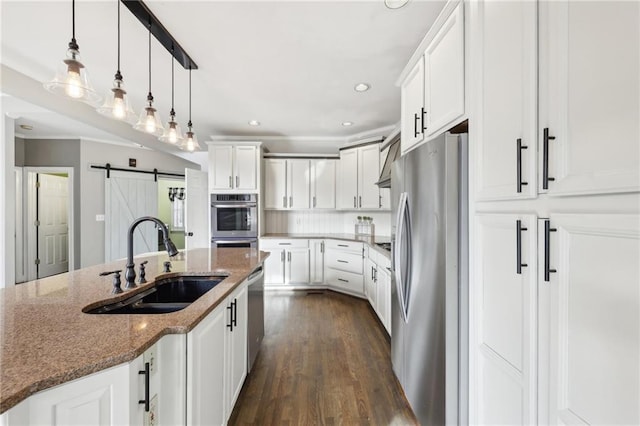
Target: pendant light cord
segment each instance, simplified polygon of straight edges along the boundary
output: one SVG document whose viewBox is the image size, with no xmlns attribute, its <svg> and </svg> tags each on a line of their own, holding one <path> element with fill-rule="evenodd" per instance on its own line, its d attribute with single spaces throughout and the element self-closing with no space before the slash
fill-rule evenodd
<svg viewBox="0 0 640 426">
<path fill-rule="evenodd" d="M 117 0 L 118 5 L 117 14 L 117 74 L 120 74 L 120 0 Z"/>
<path fill-rule="evenodd" d="M 75 0 L 72 0 L 72 39 L 74 43 L 76 42 L 75 37 Z"/>
<path fill-rule="evenodd" d="M 172 56 L 172 70 L 171 74 L 172 82 L 172 91 L 171 93 L 172 97 L 171 112 L 172 120 L 175 115 L 174 106 L 174 67 L 175 61 L 174 52 L 174 48 L 173 45 L 171 50 Z"/>
<path fill-rule="evenodd" d="M 191 116 L 191 69 L 192 71 L 191 64 L 189 66 L 189 120 L 188 125 L 190 132 L 191 130 L 192 125 Z"/>
<path fill-rule="evenodd" d="M 151 97 L 151 23 L 150 21 L 149 26 L 148 42 L 149 48 L 148 56 L 149 58 L 149 97 Z"/>
</svg>

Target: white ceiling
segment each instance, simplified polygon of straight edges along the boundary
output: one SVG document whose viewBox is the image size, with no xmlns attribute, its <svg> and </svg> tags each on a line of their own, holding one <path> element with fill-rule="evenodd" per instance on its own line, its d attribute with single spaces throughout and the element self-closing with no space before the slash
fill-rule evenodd
<svg viewBox="0 0 640 426">
<path fill-rule="evenodd" d="M 388 10 L 382 1 L 174 1 L 147 1 L 150 8 L 200 67 L 193 74 L 193 115 L 194 129 L 202 142 L 216 136 L 244 136 L 259 140 L 261 136 L 298 140 L 302 143 L 316 144 L 326 140 L 336 140 L 396 123 L 400 115 L 400 94 L 395 82 L 402 69 L 444 5 L 444 1 L 411 1 L 402 9 Z M 71 1 L 0 1 L 1 28 L 0 62 L 40 82 L 50 79 L 64 56 L 71 34 Z M 76 35 L 82 58 L 95 88 L 103 95 L 110 88 L 116 68 L 116 1 L 76 1 Z M 126 8 L 122 6 L 122 75 L 137 113 L 142 106 L 147 92 L 147 32 Z M 152 88 L 157 107 L 166 121 L 170 107 L 171 56 L 154 38 L 152 45 Z M 176 64 L 176 109 L 178 121 L 185 127 L 188 116 L 188 73 Z M 116 138 L 148 144 L 149 139 L 119 126 Z M 65 128 L 62 121 L 46 128 L 47 132 L 61 132 L 68 136 L 70 131 L 91 133 L 90 129 Z M 366 93 L 356 93 L 352 87 L 359 82 L 368 82 L 372 88 Z M 107 118 L 98 135 L 81 135 L 103 140 L 109 129 Z M 254 118 L 263 124 L 252 128 L 247 122 Z M 342 121 L 355 122 L 351 127 L 341 126 Z"/>
</svg>

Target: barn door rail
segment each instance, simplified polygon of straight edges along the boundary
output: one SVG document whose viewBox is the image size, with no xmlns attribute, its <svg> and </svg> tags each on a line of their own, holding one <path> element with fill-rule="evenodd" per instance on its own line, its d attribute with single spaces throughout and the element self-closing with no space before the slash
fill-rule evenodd
<svg viewBox="0 0 640 426">
<path fill-rule="evenodd" d="M 158 171 L 158 169 L 148 170 L 113 167 L 110 163 L 106 163 L 104 166 L 100 165 L 91 165 L 90 167 L 93 169 L 97 169 L 106 170 L 106 177 L 110 178 L 111 171 L 118 171 L 135 173 L 150 174 L 154 174 L 154 181 L 157 182 L 158 176 L 165 176 L 180 177 L 184 178 L 186 175 L 179 173 Z"/>
</svg>

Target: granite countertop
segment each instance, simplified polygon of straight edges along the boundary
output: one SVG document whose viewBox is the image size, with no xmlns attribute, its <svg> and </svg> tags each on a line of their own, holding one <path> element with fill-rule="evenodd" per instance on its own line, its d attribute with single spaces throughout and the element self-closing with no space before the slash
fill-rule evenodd
<svg viewBox="0 0 640 426">
<path fill-rule="evenodd" d="M 391 238 L 386 236 L 368 236 L 344 233 L 321 234 L 317 233 L 269 233 L 259 237 L 262 239 L 330 239 L 349 241 L 355 241 L 364 242 L 381 253 L 390 258 L 391 254 L 390 251 L 383 249 L 375 244 L 379 243 L 390 243 Z"/>
<path fill-rule="evenodd" d="M 78 270 L 6 288 L 0 290 L 0 414 L 37 392 L 132 360 L 140 355 L 161 337 L 167 334 L 187 333 L 233 291 L 269 254 L 253 249 L 241 248 L 210 249 L 186 250 L 171 260 L 165 252 L 136 256 L 136 266 L 144 259 L 149 261 L 146 267 L 147 283 L 118 295 L 111 295 L 111 277 L 98 277 L 100 272 L 124 268 L 125 260 Z M 169 277 L 185 273 L 192 275 L 212 275 L 218 273 L 229 275 L 226 279 L 185 309 L 173 313 L 150 315 L 106 315 L 86 314 L 81 311 L 88 306 L 95 307 L 125 298 L 152 286 L 156 277 Z M 163 273 L 163 264 L 167 259 L 172 261 L 172 273 Z"/>
</svg>

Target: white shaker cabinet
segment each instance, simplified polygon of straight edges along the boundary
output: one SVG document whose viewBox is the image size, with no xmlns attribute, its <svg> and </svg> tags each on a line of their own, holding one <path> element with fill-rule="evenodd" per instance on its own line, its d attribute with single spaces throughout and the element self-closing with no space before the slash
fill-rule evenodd
<svg viewBox="0 0 640 426">
<path fill-rule="evenodd" d="M 310 257 L 309 240 L 303 239 L 260 239 L 260 249 L 270 253 L 270 257 L 266 260 L 264 265 L 265 273 L 265 285 L 270 286 L 305 284 L 310 283 Z"/>
<path fill-rule="evenodd" d="M 540 284 L 541 325 L 540 329 L 541 365 L 548 367 L 541 371 L 541 424 L 640 424 L 640 269 L 640 215 L 588 214 L 551 214 L 548 220 L 540 220 L 539 230 L 541 250 L 548 246 L 547 256 L 541 261 Z"/>
<path fill-rule="evenodd" d="M 391 199 L 390 188 L 379 188 L 380 206 L 381 210 L 391 210 Z M 384 163 L 387 158 L 390 147 L 388 147 L 381 151 L 380 152 L 380 158 L 379 162 L 381 173 L 384 166 Z"/>
<path fill-rule="evenodd" d="M 187 376 L 187 413 L 186 420 L 187 424 L 224 424 L 226 420 L 225 415 L 225 366 L 226 350 L 225 346 L 229 314 L 226 308 L 227 303 L 223 302 L 201 321 L 187 336 L 187 349 L 188 359 L 186 372 Z"/>
<path fill-rule="evenodd" d="M 265 202 L 264 206 L 268 209 L 309 209 L 310 205 L 310 164 L 309 160 L 296 159 L 276 159 L 270 158 L 264 160 L 265 174 L 265 189 L 264 194 Z"/>
<path fill-rule="evenodd" d="M 424 140 L 423 126 L 425 112 L 424 103 L 424 89 L 425 85 L 424 78 L 424 61 L 421 57 L 406 77 L 401 85 L 401 151 L 403 155 Z"/>
<path fill-rule="evenodd" d="M 464 85 L 464 5 L 461 1 L 455 8 L 438 31 L 424 53 L 424 105 L 425 113 L 421 121 L 427 121 L 424 125 L 427 138 L 438 135 L 450 128 L 453 123 L 465 113 Z"/>
<path fill-rule="evenodd" d="M 325 244 L 324 240 L 309 240 L 310 250 L 310 273 L 309 282 L 313 284 L 322 284 L 324 281 L 324 248 Z"/>
<path fill-rule="evenodd" d="M 376 297 L 377 307 L 376 311 L 380 320 L 389 334 L 391 333 L 391 274 L 389 269 L 383 265 L 378 265 L 376 275 L 377 294 Z"/>
<path fill-rule="evenodd" d="M 380 189 L 374 184 L 378 181 L 380 172 L 380 160 L 379 143 L 373 143 L 364 146 L 353 148 L 345 148 L 340 151 L 340 157 L 338 179 L 338 208 L 343 209 L 353 209 L 376 210 L 381 208 Z"/>
<path fill-rule="evenodd" d="M 357 149 L 345 149 L 340 152 L 337 186 L 338 209 L 356 209 L 358 205 L 358 154 Z"/>
<path fill-rule="evenodd" d="M 625 2 L 608 2 L 544 1 L 539 3 L 540 37 L 540 96 L 539 115 L 540 191 L 553 195 L 565 195 L 634 192 L 640 190 L 640 92 L 640 5 L 638 1 Z"/>
<path fill-rule="evenodd" d="M 536 424 L 537 409 L 536 405 L 537 325 L 536 320 L 537 298 L 537 224 L 535 215 L 489 214 L 476 216 L 476 244 L 474 254 L 477 261 L 475 271 L 478 306 L 476 331 L 474 351 L 479 355 L 475 379 L 477 386 L 476 394 L 481 402 L 477 422 L 481 424 Z"/>
<path fill-rule="evenodd" d="M 478 67 L 474 74 L 479 93 L 474 124 L 474 142 L 477 151 L 476 182 L 476 200 L 535 198 L 537 194 L 537 150 L 536 121 L 537 99 L 537 6 L 535 1 L 487 2 L 474 3 L 476 30 L 474 34 L 474 52 L 477 56 Z"/>
<path fill-rule="evenodd" d="M 310 178 L 311 208 L 318 209 L 335 209 L 336 205 L 336 170 L 337 160 L 325 159 L 320 160 L 310 160 Z"/>
<path fill-rule="evenodd" d="M 227 144 L 209 143 L 209 186 L 210 192 L 217 193 L 234 192 L 257 193 L 259 189 L 260 163 L 260 143 L 247 143 Z"/>
<path fill-rule="evenodd" d="M 425 142 L 434 138 L 464 120 L 465 116 L 465 51 L 464 36 L 465 32 L 464 13 L 464 1 L 449 1 L 423 39 L 410 63 L 406 67 L 401 76 L 401 151 L 403 155 Z"/>
<path fill-rule="evenodd" d="M 236 401 L 238 397 L 247 374 L 247 341 L 248 325 L 247 321 L 248 313 L 248 300 L 247 285 L 240 285 L 227 299 L 227 317 L 225 345 L 226 349 L 225 360 L 225 369 L 227 375 L 225 379 L 225 422 L 229 419 Z"/>
</svg>

